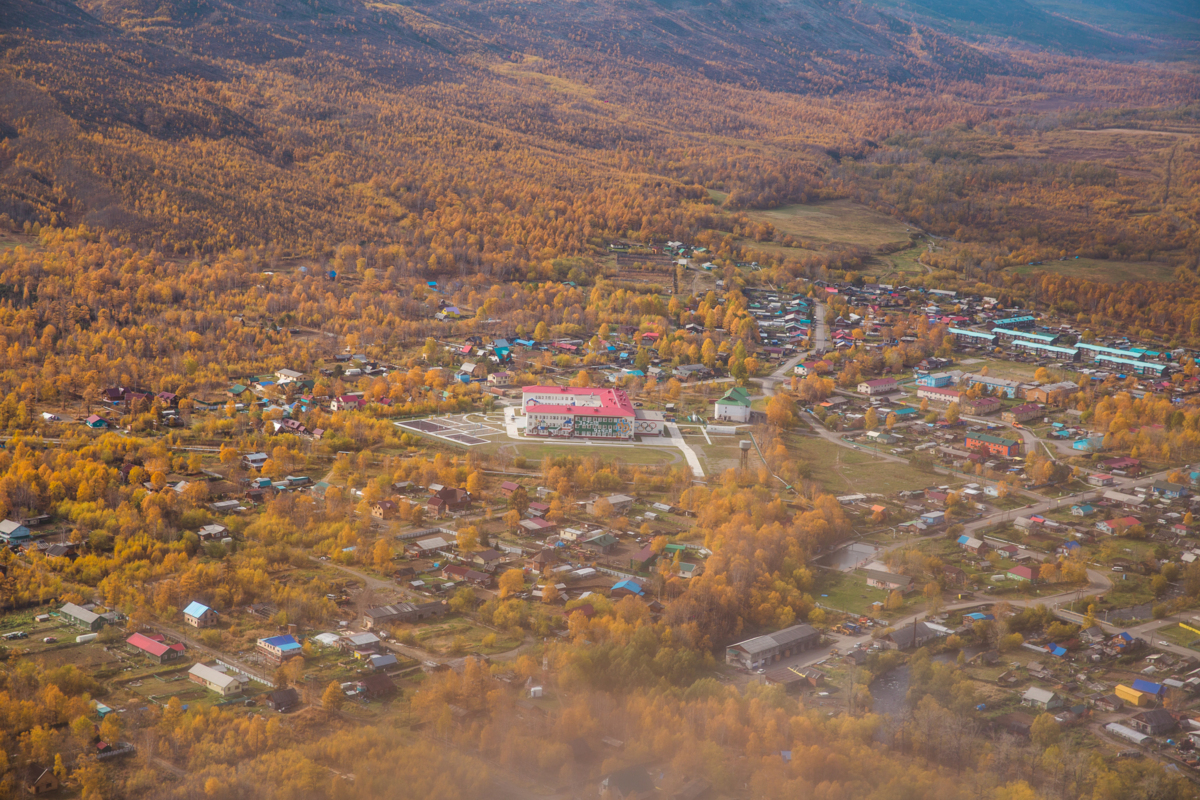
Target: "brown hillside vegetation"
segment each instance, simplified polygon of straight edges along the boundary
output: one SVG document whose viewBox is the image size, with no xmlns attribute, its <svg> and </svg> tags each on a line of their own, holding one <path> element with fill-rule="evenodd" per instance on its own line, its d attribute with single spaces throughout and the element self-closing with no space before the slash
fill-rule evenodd
<svg viewBox="0 0 1200 800">
<path fill-rule="evenodd" d="M 458 4 L 420 5 L 310 5 L 97 3 L 55 11 L 24 5 L 5 19 L 0 159 L 4 212 L 19 223 L 90 224 L 178 254 L 268 243 L 311 253 L 347 241 L 440 246 L 463 269 L 522 268 L 545 253 L 583 253 L 607 236 L 680 237 L 707 228 L 730 230 L 734 222 L 711 207 L 699 185 L 730 193 L 724 212 L 864 192 L 879 207 L 942 233 L 999 242 L 1018 221 L 1018 238 L 1065 238 L 1072 249 L 1088 234 L 1070 220 L 1040 231 L 980 203 L 964 204 L 963 192 L 1006 198 L 1016 184 L 1096 186 L 1098 201 L 1124 207 L 1117 174 L 1033 144 L 1043 124 L 1013 113 L 1039 91 L 1069 104 L 1144 105 L 1196 96 L 1196 79 L 1180 73 L 980 50 L 855 6 L 818 3 L 784 12 L 773 6 L 665 7 L 646 25 L 642 8 L 598 3 L 583 18 L 544 6 L 535 15 L 504 3 Z M 1141 173 L 1119 179 L 1135 186 L 1155 176 Z M 917 141 L 896 131 L 935 131 Z"/>
</svg>

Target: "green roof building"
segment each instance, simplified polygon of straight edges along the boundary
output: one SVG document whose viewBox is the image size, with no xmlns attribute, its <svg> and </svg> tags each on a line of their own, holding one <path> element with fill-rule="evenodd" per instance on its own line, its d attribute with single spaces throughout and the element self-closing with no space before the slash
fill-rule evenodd
<svg viewBox="0 0 1200 800">
<path fill-rule="evenodd" d="M 750 420 L 752 404 L 749 393 L 744 387 L 733 387 L 723 397 L 716 401 L 714 409 L 714 415 L 717 419 L 738 422 L 746 422 Z"/>
</svg>

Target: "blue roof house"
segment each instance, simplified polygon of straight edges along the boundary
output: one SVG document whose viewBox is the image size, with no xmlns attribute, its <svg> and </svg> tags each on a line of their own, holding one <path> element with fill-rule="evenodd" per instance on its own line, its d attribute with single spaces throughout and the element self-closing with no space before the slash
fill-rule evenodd
<svg viewBox="0 0 1200 800">
<path fill-rule="evenodd" d="M 611 590 L 611 594 L 623 596 L 628 593 L 640 597 L 644 595 L 644 590 L 642 586 L 635 581 L 630 579 L 626 579 L 615 583 Z"/>
</svg>

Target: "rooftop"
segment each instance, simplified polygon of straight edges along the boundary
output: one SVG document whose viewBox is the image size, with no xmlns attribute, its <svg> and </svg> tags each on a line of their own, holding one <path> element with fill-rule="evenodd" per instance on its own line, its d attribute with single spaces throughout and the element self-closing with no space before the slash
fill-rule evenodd
<svg viewBox="0 0 1200 800">
<path fill-rule="evenodd" d="M 635 417 L 635 409 L 624 390 L 609 388 L 580 388 L 536 385 L 523 387 L 523 406 L 528 409 L 532 407 L 538 412 L 597 416 L 616 416 Z"/>
</svg>

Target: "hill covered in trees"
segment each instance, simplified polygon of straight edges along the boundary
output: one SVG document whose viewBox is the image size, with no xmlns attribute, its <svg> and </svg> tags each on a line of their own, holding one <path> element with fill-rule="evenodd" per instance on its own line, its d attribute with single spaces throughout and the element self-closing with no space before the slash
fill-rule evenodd
<svg viewBox="0 0 1200 800">
<path fill-rule="evenodd" d="M 346 0 L 314 2 L 7 2 L 1 24 L 0 211 L 18 224 L 89 225 L 129 242 L 183 255 L 265 243 L 307 255 L 347 241 L 414 244 L 460 235 L 481 253 L 511 253 L 516 266 L 546 251 L 584 253 L 608 237 L 638 235 L 676 238 L 708 229 L 733 230 L 727 212 L 875 190 L 843 164 L 891 152 L 886 140 L 898 132 L 950 130 L 1018 116 L 1040 104 L 1068 108 L 1164 104 L 1198 94 L 1195 76 L 1151 66 L 1128 67 L 978 46 L 863 5 L 834 2 L 520 4 L 499 0 L 477 3 L 363 4 Z M 704 188 L 730 195 L 720 209 Z"/>
</svg>

